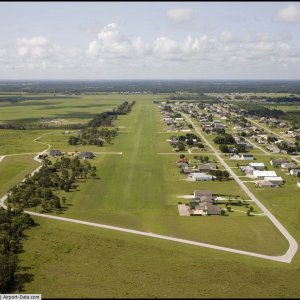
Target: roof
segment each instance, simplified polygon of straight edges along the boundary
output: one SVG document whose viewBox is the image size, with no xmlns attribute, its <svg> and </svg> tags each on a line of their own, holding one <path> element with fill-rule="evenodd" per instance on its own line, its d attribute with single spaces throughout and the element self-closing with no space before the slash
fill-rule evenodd
<svg viewBox="0 0 300 300">
<path fill-rule="evenodd" d="M 281 166 L 283 168 L 295 168 L 296 166 L 296 164 L 292 162 L 285 162 L 287 163 L 282 163 Z"/>
<path fill-rule="evenodd" d="M 274 176 L 276 177 L 264 177 L 264 180 L 273 181 L 283 181 L 282 177 L 278 176 Z"/>
<path fill-rule="evenodd" d="M 253 155 L 251 154 L 242 154 L 243 157 L 253 157 Z"/>
<path fill-rule="evenodd" d="M 275 171 L 264 171 L 257 170 L 253 171 L 253 176 L 258 177 L 258 176 L 261 177 L 259 176 L 266 177 L 264 176 L 272 177 L 276 177 L 277 175 Z"/>
<path fill-rule="evenodd" d="M 249 166 L 254 167 L 261 166 L 265 166 L 264 163 L 252 162 L 254 163 L 249 163 Z"/>
<path fill-rule="evenodd" d="M 255 181 L 256 184 L 262 186 L 271 186 L 275 185 L 271 182 L 266 180 L 258 180 L 260 181 Z"/>
<path fill-rule="evenodd" d="M 194 190 L 194 194 L 195 198 L 197 196 L 212 196 L 212 192 L 208 190 Z"/>
<path fill-rule="evenodd" d="M 286 162 L 287 162 L 289 161 L 285 158 L 276 158 L 278 159 L 273 159 L 269 162 L 274 163 L 280 164 Z"/>
</svg>

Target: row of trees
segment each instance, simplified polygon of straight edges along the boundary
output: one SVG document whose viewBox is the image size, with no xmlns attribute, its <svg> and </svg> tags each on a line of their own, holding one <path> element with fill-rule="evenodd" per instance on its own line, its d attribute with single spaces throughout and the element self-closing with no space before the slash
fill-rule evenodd
<svg viewBox="0 0 300 300">
<path fill-rule="evenodd" d="M 99 147 L 101 147 L 106 143 L 110 144 L 113 138 L 117 136 L 118 132 L 118 128 L 116 129 L 112 129 L 104 128 L 98 129 L 94 127 L 90 128 L 86 128 L 86 129 L 81 131 L 81 132 L 77 137 L 75 136 L 70 136 L 68 142 L 71 145 L 95 145 Z"/>
<path fill-rule="evenodd" d="M 113 120 L 117 118 L 118 115 L 122 115 L 126 114 L 131 111 L 132 107 L 135 103 L 135 101 L 134 101 L 130 103 L 127 101 L 125 101 L 121 104 L 116 108 L 115 108 L 111 111 L 103 112 L 99 114 L 91 120 L 88 124 L 88 126 L 93 127 L 108 126 L 112 126 L 112 124 Z"/>
<path fill-rule="evenodd" d="M 31 207 L 36 207 L 41 204 L 44 211 L 61 208 L 61 200 L 65 202 L 65 198 L 60 199 L 54 192 L 56 190 L 63 190 L 66 192 L 76 188 L 75 184 L 78 180 L 96 176 L 96 167 L 92 167 L 90 163 L 86 160 L 80 161 L 78 157 L 72 159 L 63 156 L 53 164 L 46 157 L 42 157 L 43 161 L 41 169 L 32 176 L 28 175 L 25 179 L 25 181 L 11 188 L 8 195 L 8 202 L 19 208 L 19 209 Z"/>
<path fill-rule="evenodd" d="M 29 215 L 25 213 L 20 209 L 11 210 L 9 205 L 7 210 L 0 208 L 0 276 L 0 293 L 7 293 L 12 291 L 16 289 L 20 283 L 16 282 L 16 273 L 18 270 L 19 264 L 18 255 L 22 250 L 22 245 L 21 243 L 24 237 L 24 231 L 30 227 L 34 225 L 34 221 Z"/>
<path fill-rule="evenodd" d="M 79 136 L 70 136 L 68 142 L 71 145 L 95 145 L 101 147 L 106 143 L 110 144 L 112 139 L 116 136 L 118 129 L 111 129 L 105 128 L 97 129 L 97 127 L 103 126 L 107 126 L 109 127 L 113 125 L 113 121 L 117 118 L 118 115 L 122 115 L 126 114 L 131 111 L 132 107 L 135 103 L 135 101 L 130 103 L 127 101 L 125 101 L 117 107 L 112 110 L 113 111 L 103 112 L 99 114 L 95 117 L 88 123 L 88 127 L 81 130 Z"/>
</svg>

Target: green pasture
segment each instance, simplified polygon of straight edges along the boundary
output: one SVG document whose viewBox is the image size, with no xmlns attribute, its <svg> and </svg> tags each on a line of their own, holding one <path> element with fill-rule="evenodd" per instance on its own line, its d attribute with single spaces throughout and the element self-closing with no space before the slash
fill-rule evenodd
<svg viewBox="0 0 300 300">
<path fill-rule="evenodd" d="M 28 237 L 24 245 L 24 251 L 20 256 L 22 268 L 20 272 L 20 278 L 24 281 L 22 293 L 40 293 L 46 298 L 192 298 L 246 298 L 250 296 L 254 298 L 296 298 L 300 295 L 299 278 L 299 254 L 291 265 L 215 250 L 180 244 L 172 242 L 81 225 L 39 218 L 35 218 L 39 225 L 27 232 Z M 228 230 L 226 226 L 218 235 Z"/>
<path fill-rule="evenodd" d="M 30 173 L 40 165 L 37 162 L 33 160 L 34 155 L 20 155 L 22 156 L 17 156 L 5 157 L 0 163 L 0 198 L 5 194 L 6 194 L 11 187 L 16 184 L 23 180 L 26 175 Z"/>
</svg>

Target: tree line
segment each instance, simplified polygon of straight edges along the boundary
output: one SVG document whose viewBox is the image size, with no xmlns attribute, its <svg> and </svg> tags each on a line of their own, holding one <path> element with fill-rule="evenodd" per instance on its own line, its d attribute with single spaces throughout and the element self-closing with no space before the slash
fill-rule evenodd
<svg viewBox="0 0 300 300">
<path fill-rule="evenodd" d="M 17 209 L 13 210 L 8 206 L 7 211 L 0 207 L 0 277 L 0 293 L 8 293 L 19 288 L 17 287 L 22 283 L 17 281 L 16 277 L 16 273 L 19 269 L 19 262 L 18 255 L 22 250 L 22 241 L 24 238 L 24 231 L 34 225 L 34 220 L 27 214 L 22 211 L 22 209 Z"/>
<path fill-rule="evenodd" d="M 109 127 L 113 125 L 113 121 L 117 118 L 118 115 L 124 115 L 131 111 L 132 107 L 135 103 L 135 101 L 130 103 L 127 101 L 125 101 L 117 107 L 111 111 L 103 112 L 94 117 L 88 124 L 88 127 L 81 129 L 78 136 L 70 136 L 68 142 L 71 145 L 93 145 L 101 147 L 106 143 L 110 144 L 112 139 L 117 136 L 118 129 L 111 129 L 105 128 L 97 129 L 97 127 L 105 126 Z"/>
</svg>

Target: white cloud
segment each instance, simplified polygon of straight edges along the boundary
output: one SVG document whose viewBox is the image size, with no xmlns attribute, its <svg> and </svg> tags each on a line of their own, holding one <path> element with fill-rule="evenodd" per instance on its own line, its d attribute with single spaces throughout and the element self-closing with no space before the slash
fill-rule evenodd
<svg viewBox="0 0 300 300">
<path fill-rule="evenodd" d="M 186 8 L 174 8 L 169 10 L 168 10 L 167 14 L 170 19 L 177 22 L 181 22 L 188 21 L 191 19 L 192 15 L 192 9 Z"/>
<path fill-rule="evenodd" d="M 225 43 L 228 43 L 233 41 L 234 39 L 233 34 L 231 32 L 227 31 L 223 31 L 220 36 L 220 40 Z"/>
<path fill-rule="evenodd" d="M 296 23 L 299 22 L 300 22 L 300 9 L 293 5 L 290 5 L 278 11 L 276 15 L 273 16 L 272 20 L 276 22 Z"/>
</svg>

